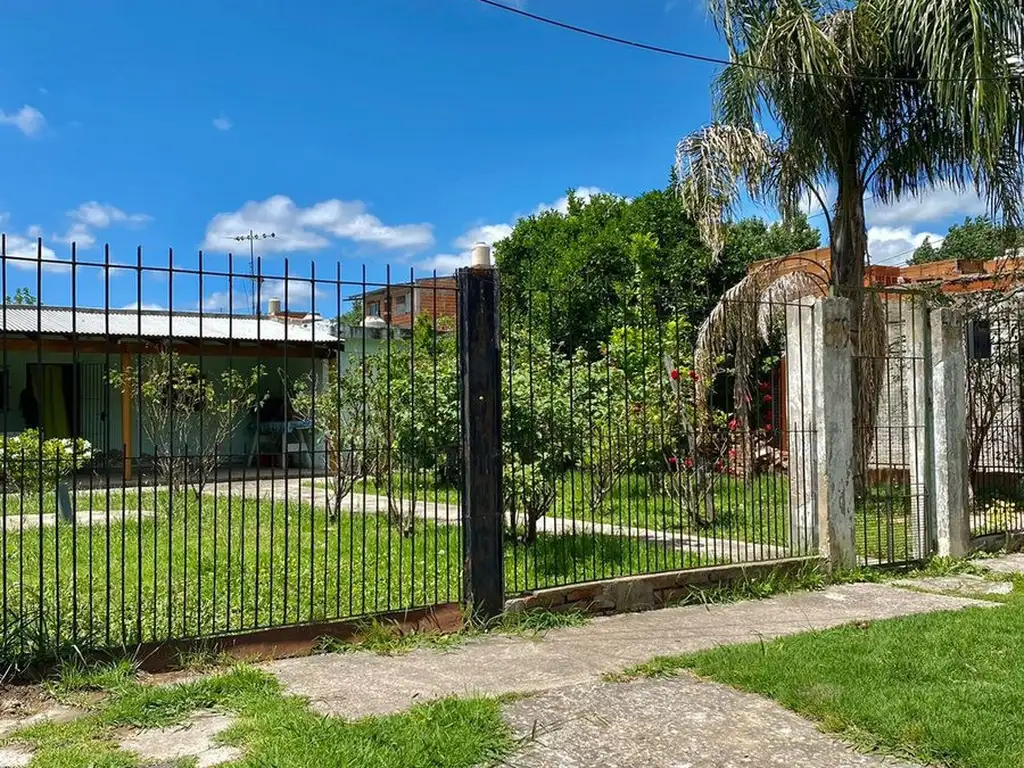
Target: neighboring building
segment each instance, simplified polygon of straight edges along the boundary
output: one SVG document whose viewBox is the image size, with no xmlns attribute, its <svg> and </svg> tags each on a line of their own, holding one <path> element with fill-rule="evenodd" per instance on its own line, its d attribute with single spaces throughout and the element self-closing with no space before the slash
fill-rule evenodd
<svg viewBox="0 0 1024 768">
<path fill-rule="evenodd" d="M 1019 484 L 1024 463 L 1024 263 L 1015 254 L 1010 254 L 999 260 L 946 260 L 911 266 L 870 265 L 865 271 L 865 286 L 878 289 L 886 319 L 886 356 L 869 464 L 877 480 L 905 476 L 926 424 L 910 413 L 911 400 L 919 395 L 920 384 L 914 370 L 923 367 L 923 321 L 914 310 L 914 296 L 923 288 L 951 297 L 966 312 L 965 345 L 968 362 L 968 440 L 975 488 Z M 751 264 L 750 271 L 769 266 L 777 275 L 803 270 L 827 287 L 832 263 L 829 248 L 794 254 L 776 261 Z"/>
<path fill-rule="evenodd" d="M 431 277 L 416 280 L 412 283 L 395 284 L 364 293 L 360 298 L 365 316 L 381 318 L 389 327 L 411 329 L 415 318 L 425 316 L 431 320 L 456 317 L 457 311 L 456 281 L 454 277 Z"/>
<path fill-rule="evenodd" d="M 131 392 L 110 385 L 112 371 L 133 369 L 143 358 L 171 347 L 212 378 L 229 369 L 248 372 L 259 362 L 266 366 L 261 391 L 283 400 L 284 380 L 297 381 L 336 356 L 344 344 L 317 316 L 285 315 L 272 305 L 270 315 L 259 317 L 221 314 L 136 310 L 118 310 L 0 305 L 0 430 L 14 434 L 27 427 L 26 420 L 34 421 L 47 437 L 81 437 L 90 441 L 98 452 L 124 454 L 126 474 L 130 474 L 132 459 L 153 453 L 153 445 L 139 425 L 139 411 Z M 246 419 L 222 450 L 224 455 L 240 462 L 248 456 L 255 432 L 254 425 Z"/>
</svg>

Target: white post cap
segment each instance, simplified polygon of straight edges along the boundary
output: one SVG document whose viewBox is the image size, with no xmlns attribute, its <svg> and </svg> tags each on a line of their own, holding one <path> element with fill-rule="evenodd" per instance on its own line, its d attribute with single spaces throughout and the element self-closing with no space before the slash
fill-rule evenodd
<svg viewBox="0 0 1024 768">
<path fill-rule="evenodd" d="M 491 267 L 491 247 L 485 243 L 477 243 L 473 248 L 472 252 L 471 267 Z"/>
</svg>

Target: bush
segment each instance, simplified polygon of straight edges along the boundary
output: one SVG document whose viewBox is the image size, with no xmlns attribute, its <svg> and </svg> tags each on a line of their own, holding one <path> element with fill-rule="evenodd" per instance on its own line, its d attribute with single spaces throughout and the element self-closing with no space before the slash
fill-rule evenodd
<svg viewBox="0 0 1024 768">
<path fill-rule="evenodd" d="M 13 437 L 8 437 L 5 445 L 0 443 L 0 461 L 5 483 L 25 493 L 38 492 L 41 484 L 43 491 L 53 490 L 62 480 L 86 464 L 92 458 L 92 445 L 84 439 L 58 438 L 42 440 L 38 430 L 29 429 Z"/>
</svg>

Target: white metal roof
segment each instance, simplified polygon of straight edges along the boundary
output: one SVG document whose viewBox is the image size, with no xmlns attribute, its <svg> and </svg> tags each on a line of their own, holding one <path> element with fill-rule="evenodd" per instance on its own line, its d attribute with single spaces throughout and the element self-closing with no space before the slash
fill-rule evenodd
<svg viewBox="0 0 1024 768">
<path fill-rule="evenodd" d="M 111 310 L 80 308 L 0 305 L 0 331 L 14 333 L 33 333 L 66 335 L 156 338 L 209 339 L 333 344 L 340 340 L 325 329 L 325 324 L 311 319 L 286 324 L 283 319 L 210 313 L 171 312 L 158 310 Z"/>
</svg>

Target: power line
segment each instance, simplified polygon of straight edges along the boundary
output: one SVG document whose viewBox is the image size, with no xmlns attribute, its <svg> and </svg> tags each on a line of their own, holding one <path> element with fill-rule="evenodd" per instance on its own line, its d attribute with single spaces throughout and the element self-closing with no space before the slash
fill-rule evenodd
<svg viewBox="0 0 1024 768">
<path fill-rule="evenodd" d="M 906 77 L 865 76 L 842 73 L 819 73 L 782 70 L 770 67 L 693 53 L 651 44 L 616 36 L 537 14 L 493 0 L 476 0 L 476 2 L 540 23 L 596 39 L 640 50 L 693 61 L 724 66 L 735 66 L 752 70 L 783 75 L 797 75 L 807 77 L 829 77 L 853 81 L 870 82 L 915 83 L 960 83 L 998 81 L 1024 79 L 1024 74 L 973 78 L 974 79 Z"/>
</svg>

